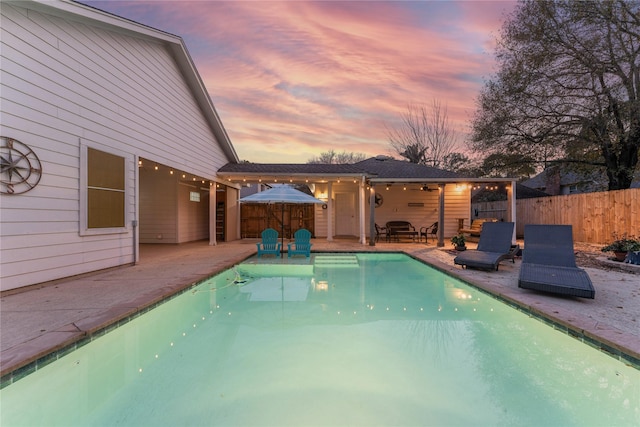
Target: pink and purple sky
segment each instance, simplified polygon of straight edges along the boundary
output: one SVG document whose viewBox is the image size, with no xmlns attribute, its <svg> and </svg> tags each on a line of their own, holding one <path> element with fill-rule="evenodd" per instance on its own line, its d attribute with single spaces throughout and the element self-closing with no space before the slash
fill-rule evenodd
<svg viewBox="0 0 640 427">
<path fill-rule="evenodd" d="M 241 160 L 262 163 L 303 163 L 329 150 L 362 153 L 370 157 L 380 154 L 394 155 L 388 141 L 387 128 L 397 126 L 409 104 L 430 104 L 435 98 L 447 106 L 449 119 L 459 133 L 460 151 L 465 151 L 464 143 L 476 105 L 476 98 L 485 81 L 495 70 L 493 47 L 506 13 L 513 11 L 514 1 L 322 1 L 314 2 L 292 1 L 99 1 L 81 0 L 86 4 L 179 36 L 183 38 Z"/>
</svg>

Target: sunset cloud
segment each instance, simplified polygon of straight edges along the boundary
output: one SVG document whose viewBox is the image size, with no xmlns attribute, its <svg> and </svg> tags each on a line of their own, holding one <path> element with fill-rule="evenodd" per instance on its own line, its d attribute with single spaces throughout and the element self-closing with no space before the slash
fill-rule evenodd
<svg viewBox="0 0 640 427">
<path fill-rule="evenodd" d="M 450 119 L 463 138 L 484 78 L 490 77 L 494 66 L 492 48 L 504 15 L 514 7 L 512 2 L 495 1 L 331 2 L 165 1 L 83 1 L 93 6 L 182 37 L 186 44 L 241 159 L 256 162 L 304 162 L 329 149 L 374 155 L 391 154 L 385 127 L 395 125 L 409 103 L 429 103 L 435 98 L 447 105 Z"/>
</svg>

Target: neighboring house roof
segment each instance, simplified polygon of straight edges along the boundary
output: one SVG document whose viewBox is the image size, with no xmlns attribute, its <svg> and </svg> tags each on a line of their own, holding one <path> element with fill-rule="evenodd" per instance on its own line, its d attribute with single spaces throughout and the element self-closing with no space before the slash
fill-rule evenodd
<svg viewBox="0 0 640 427">
<path fill-rule="evenodd" d="M 547 197 L 550 195 L 543 191 L 533 188 L 527 186 L 522 184 L 516 184 L 516 199 L 524 199 L 542 197 Z"/>
<path fill-rule="evenodd" d="M 606 187 L 606 177 L 603 176 L 604 174 L 595 171 L 582 173 L 571 170 L 563 170 L 556 167 L 552 167 L 546 169 L 539 174 L 530 179 L 523 182 L 522 184 L 531 188 L 538 189 L 546 188 L 550 174 L 560 173 L 560 185 L 563 186 L 575 185 L 585 183 L 591 183 L 598 186 L 603 185 Z"/>
<path fill-rule="evenodd" d="M 1 0 L 5 2 L 12 2 L 21 7 L 27 7 L 70 20 L 82 23 L 87 23 L 119 33 L 143 39 L 152 40 L 167 47 L 171 53 L 185 81 L 199 106 L 219 145 L 230 161 L 238 161 L 238 157 L 226 131 L 182 38 L 168 33 L 74 1 L 68 0 Z"/>
<path fill-rule="evenodd" d="M 507 200 L 507 195 L 503 188 L 499 189 L 499 191 L 483 188 L 472 191 L 472 197 L 471 199 L 472 203 L 490 202 L 503 200 Z M 524 199 L 550 196 L 548 193 L 535 189 L 530 188 L 516 182 L 516 199 Z"/>
</svg>

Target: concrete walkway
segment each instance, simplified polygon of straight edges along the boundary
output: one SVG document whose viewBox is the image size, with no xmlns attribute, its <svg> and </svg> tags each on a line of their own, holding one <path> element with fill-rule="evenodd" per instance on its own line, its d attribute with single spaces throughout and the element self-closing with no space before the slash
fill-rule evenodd
<svg viewBox="0 0 640 427">
<path fill-rule="evenodd" d="M 48 362 L 52 353 L 88 339 L 94 334 L 182 290 L 255 254 L 257 240 L 246 239 L 213 246 L 200 242 L 177 245 L 141 245 L 141 263 L 134 266 L 127 266 L 63 280 L 20 292 L 3 294 L 0 300 L 0 360 L 3 385 L 37 368 L 38 361 Z M 373 247 L 348 239 L 337 239 L 332 242 L 316 238 L 313 251 L 401 251 L 426 262 L 533 314 L 549 320 L 561 329 L 567 330 L 595 346 L 600 346 L 615 355 L 622 353 L 624 359 L 640 367 L 640 275 L 591 268 L 587 269 L 596 289 L 596 300 L 557 297 L 519 289 L 516 281 L 521 261 L 503 261 L 499 271 L 491 272 L 463 269 L 452 264 L 454 254 L 447 248 L 436 248 L 432 243 L 380 243 Z"/>
</svg>

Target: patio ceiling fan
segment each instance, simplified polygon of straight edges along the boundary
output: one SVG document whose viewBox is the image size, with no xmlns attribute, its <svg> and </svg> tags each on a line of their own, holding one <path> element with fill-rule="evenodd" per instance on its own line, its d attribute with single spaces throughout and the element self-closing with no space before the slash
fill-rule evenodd
<svg viewBox="0 0 640 427">
<path fill-rule="evenodd" d="M 426 191 L 428 192 L 437 191 L 437 188 L 429 188 L 429 186 L 425 184 L 418 188 L 412 188 L 409 190 L 416 191 Z"/>
</svg>

